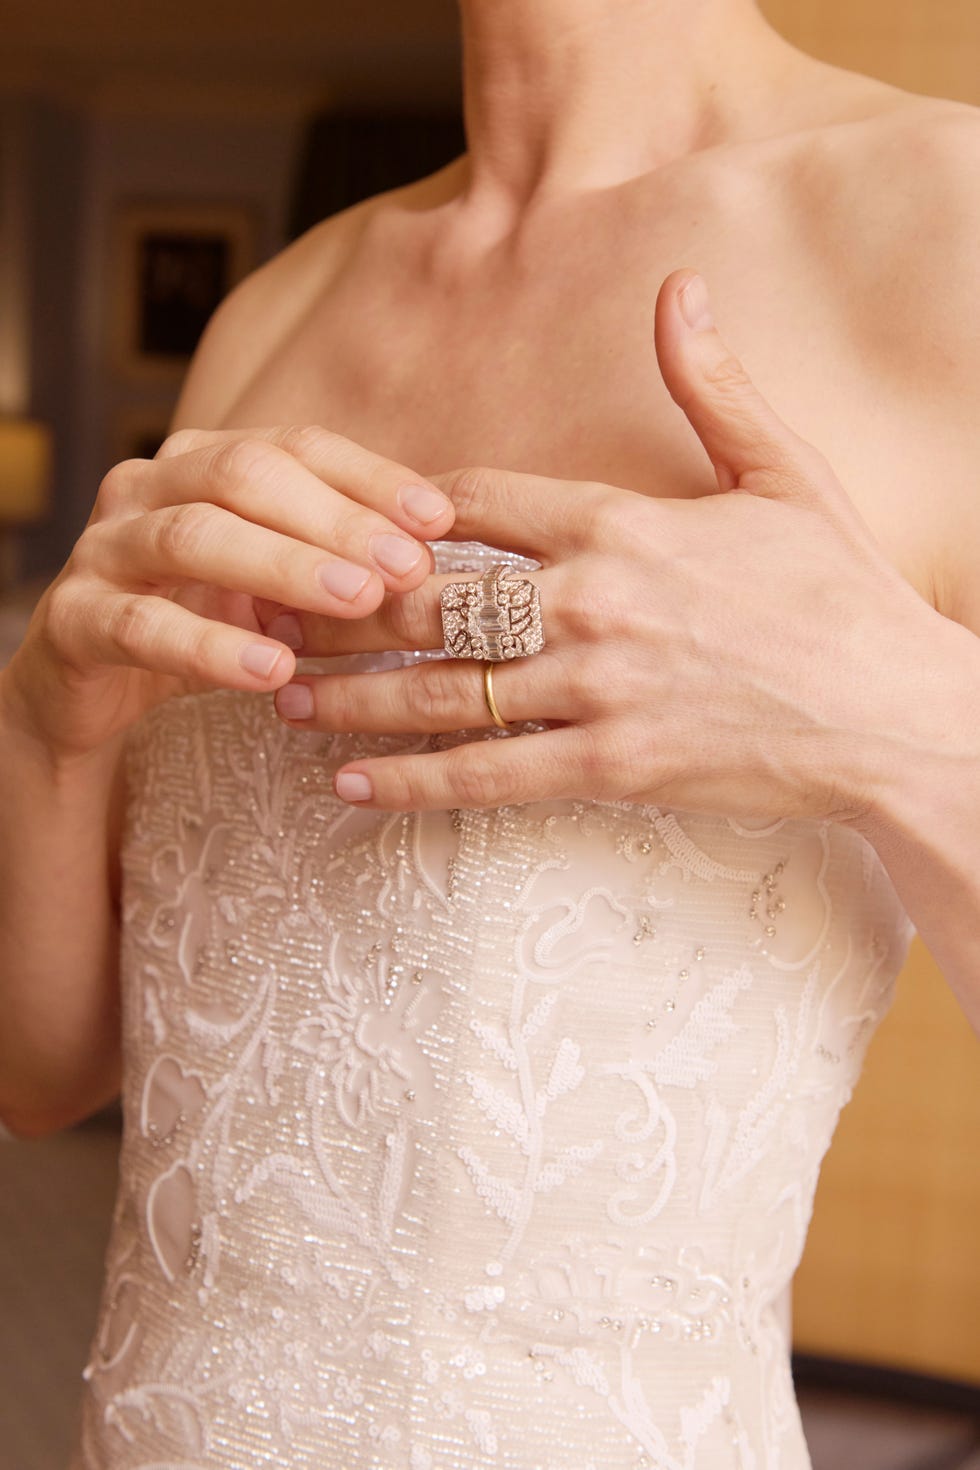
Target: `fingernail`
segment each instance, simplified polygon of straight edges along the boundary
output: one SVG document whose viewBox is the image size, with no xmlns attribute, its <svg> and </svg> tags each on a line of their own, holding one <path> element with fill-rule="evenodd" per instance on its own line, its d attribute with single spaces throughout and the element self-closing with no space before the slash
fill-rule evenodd
<svg viewBox="0 0 980 1470">
<path fill-rule="evenodd" d="M 266 680 L 271 674 L 281 654 L 281 650 L 265 644 L 254 643 L 243 646 L 239 652 L 239 662 L 249 673 Z"/>
<path fill-rule="evenodd" d="M 682 315 L 689 328 L 694 331 L 706 331 L 714 327 L 714 320 L 711 312 L 706 284 L 701 276 L 697 275 L 690 279 L 679 294 L 679 304 Z"/>
<path fill-rule="evenodd" d="M 295 651 L 301 648 L 303 643 L 303 636 L 300 623 L 295 615 L 290 613 L 283 613 L 276 616 L 265 629 L 267 636 L 276 639 Z"/>
<path fill-rule="evenodd" d="M 350 601 L 354 599 L 365 586 L 371 575 L 370 571 L 353 563 L 337 560 L 333 562 L 322 564 L 317 571 L 319 579 L 326 590 L 340 599 Z"/>
<path fill-rule="evenodd" d="M 314 702 L 312 692 L 309 686 L 302 684 L 288 684 L 276 692 L 274 703 L 279 714 L 290 719 L 302 720 L 310 718 L 314 711 Z"/>
<path fill-rule="evenodd" d="M 361 773 L 343 773 L 337 775 L 335 779 L 335 787 L 337 795 L 344 801 L 353 802 L 369 800 L 373 797 L 373 785 L 369 778 Z"/>
<path fill-rule="evenodd" d="M 408 514 L 421 523 L 428 524 L 444 513 L 451 504 L 447 497 L 434 490 L 421 486 L 411 485 L 402 488 L 398 495 L 399 503 Z"/>
<path fill-rule="evenodd" d="M 401 536 L 389 534 L 379 534 L 370 538 L 369 547 L 372 556 L 382 568 L 392 574 L 400 576 L 406 574 L 415 568 L 423 554 L 423 549 L 418 543 Z"/>
</svg>

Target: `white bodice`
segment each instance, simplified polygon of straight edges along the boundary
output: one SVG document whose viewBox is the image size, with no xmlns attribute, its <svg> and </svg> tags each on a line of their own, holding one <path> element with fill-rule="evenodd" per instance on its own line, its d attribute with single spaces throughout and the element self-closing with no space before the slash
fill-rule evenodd
<svg viewBox="0 0 980 1470">
<path fill-rule="evenodd" d="M 143 720 L 131 736 L 123 892 L 124 1132 L 118 1200 L 76 1454 L 75 1470 L 695 1470 L 804 1470 L 808 1463 L 776 1304 L 801 1256 L 821 1160 L 906 954 L 912 930 L 879 858 L 858 833 L 826 822 L 751 822 L 647 807 L 557 800 L 489 811 L 396 814 L 350 809 L 332 795 L 332 771 L 354 755 L 504 736 L 493 729 L 449 737 L 328 736 L 283 727 L 268 697 L 221 691 L 168 702 Z M 489 548 L 438 546 L 439 568 L 484 565 Z M 364 668 L 426 655 L 352 659 Z"/>
</svg>

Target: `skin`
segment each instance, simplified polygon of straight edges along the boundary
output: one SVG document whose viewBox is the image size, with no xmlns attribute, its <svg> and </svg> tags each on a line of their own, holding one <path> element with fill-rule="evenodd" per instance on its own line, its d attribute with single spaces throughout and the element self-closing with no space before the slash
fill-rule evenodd
<svg viewBox="0 0 980 1470">
<path fill-rule="evenodd" d="M 352 762 L 335 777 L 339 796 L 381 808 L 481 806 L 553 795 L 610 796 L 733 814 L 823 817 L 853 825 L 874 843 L 917 927 L 980 1031 L 980 822 L 980 498 L 976 494 L 975 387 L 980 371 L 976 112 L 908 94 L 804 58 L 772 35 L 749 0 L 464 0 L 468 155 L 434 176 L 321 223 L 238 286 L 212 318 L 184 384 L 167 443 L 153 461 L 127 460 L 105 476 L 83 537 L 41 601 L 22 646 L 0 678 L 0 783 L 17 859 L 0 868 L 0 927 L 17 976 L 1 994 L 0 1118 L 25 1135 L 65 1124 L 112 1096 L 118 1063 L 116 982 L 123 739 L 132 723 L 161 700 L 211 687 L 276 692 L 280 717 L 301 730 L 452 730 L 489 723 L 477 664 L 466 660 L 362 677 L 296 675 L 295 655 L 442 646 L 429 539 L 475 539 L 536 556 L 548 647 L 496 670 L 495 697 L 506 719 L 547 721 L 553 728 L 421 755 Z M 56 863 L 62 903 L 43 935 L 22 915 Z M 408 532 L 419 557 L 401 574 L 381 567 L 372 537 Z M 364 583 L 352 598 L 325 592 L 317 568 L 341 559 Z M 411 486 L 449 495 L 430 522 L 411 519 L 403 495 Z M 286 688 L 312 694 L 310 718 L 287 712 Z M 106 848 L 111 892 L 90 857 L 93 831 Z M 265 673 L 248 667 L 248 648 L 265 650 Z"/>
</svg>

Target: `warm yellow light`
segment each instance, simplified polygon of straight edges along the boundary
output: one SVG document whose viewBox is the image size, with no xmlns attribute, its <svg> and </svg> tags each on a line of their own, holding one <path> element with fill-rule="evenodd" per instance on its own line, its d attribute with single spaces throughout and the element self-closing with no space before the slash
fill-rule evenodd
<svg viewBox="0 0 980 1470">
<path fill-rule="evenodd" d="M 30 523 L 42 517 L 48 508 L 52 457 L 51 433 L 47 425 L 37 421 L 17 418 L 0 418 L 0 525 L 18 525 Z"/>
</svg>

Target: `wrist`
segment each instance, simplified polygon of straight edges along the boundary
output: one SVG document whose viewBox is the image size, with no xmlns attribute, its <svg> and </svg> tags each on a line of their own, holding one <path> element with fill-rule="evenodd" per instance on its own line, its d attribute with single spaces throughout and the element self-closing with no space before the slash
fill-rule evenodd
<svg viewBox="0 0 980 1470">
<path fill-rule="evenodd" d="M 910 656 L 901 697 L 885 731 L 877 738 L 867 764 L 859 813 L 847 822 L 880 849 L 922 840 L 925 834 L 952 837 L 959 828 L 980 827 L 980 637 L 929 607 L 925 626 L 928 637 L 906 645 Z"/>
<path fill-rule="evenodd" d="M 58 785 L 81 779 L 91 781 L 93 772 L 112 769 L 116 763 L 119 743 L 116 739 L 104 745 L 88 748 L 59 741 L 50 728 L 52 722 L 44 718 L 45 685 L 53 695 L 53 681 L 38 664 L 28 670 L 31 658 L 26 646 L 22 646 L 4 668 L 0 669 L 0 737 L 5 755 L 11 755 L 46 779 Z"/>
</svg>

